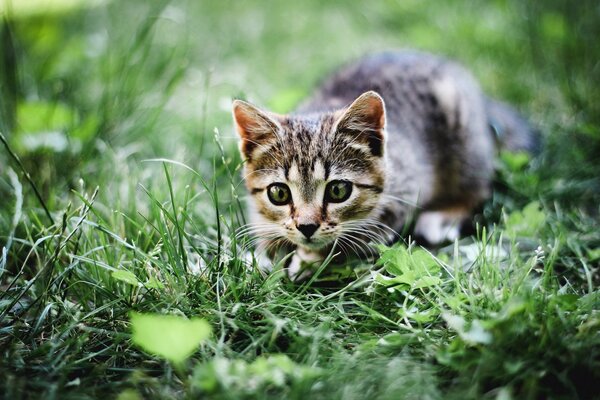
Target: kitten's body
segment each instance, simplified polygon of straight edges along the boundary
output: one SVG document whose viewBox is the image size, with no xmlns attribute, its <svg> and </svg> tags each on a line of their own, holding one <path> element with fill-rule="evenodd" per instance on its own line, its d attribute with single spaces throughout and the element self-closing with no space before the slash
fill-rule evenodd
<svg viewBox="0 0 600 400">
<path fill-rule="evenodd" d="M 365 251 L 367 240 L 388 241 L 414 216 L 418 215 L 415 231 L 433 244 L 458 237 L 460 225 L 489 194 L 494 165 L 495 141 L 490 124 L 505 134 L 505 141 L 517 148 L 529 148 L 533 144 L 528 125 L 506 106 L 486 99 L 469 73 L 457 64 L 432 55 L 414 52 L 400 52 L 371 56 L 343 68 L 326 80 L 313 96 L 291 115 L 279 116 L 261 111 L 246 103 L 237 101 L 233 111 L 242 140 L 242 150 L 246 160 L 247 184 L 256 201 L 255 221 L 282 227 L 268 232 L 266 240 L 285 238 L 299 247 L 290 267 L 292 276 L 297 274 L 303 260 L 314 261 L 323 257 L 336 239 L 349 250 Z M 290 195 L 284 205 L 275 205 L 268 190 L 274 182 Z M 340 203 L 330 196 L 332 184 L 341 190 L 350 185 L 350 197 Z"/>
</svg>

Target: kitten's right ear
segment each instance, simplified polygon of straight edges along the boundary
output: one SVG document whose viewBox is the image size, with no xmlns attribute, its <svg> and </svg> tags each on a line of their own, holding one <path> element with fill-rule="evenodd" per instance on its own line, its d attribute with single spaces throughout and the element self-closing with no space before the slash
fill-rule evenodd
<svg viewBox="0 0 600 400">
<path fill-rule="evenodd" d="M 280 126 L 276 119 L 276 115 L 270 115 L 254 106 L 246 102 L 239 100 L 234 100 L 233 105 L 233 116 L 238 134 L 241 138 L 241 151 L 244 158 L 250 161 L 254 152 L 261 147 L 269 143 L 277 140 L 277 136 Z"/>
</svg>

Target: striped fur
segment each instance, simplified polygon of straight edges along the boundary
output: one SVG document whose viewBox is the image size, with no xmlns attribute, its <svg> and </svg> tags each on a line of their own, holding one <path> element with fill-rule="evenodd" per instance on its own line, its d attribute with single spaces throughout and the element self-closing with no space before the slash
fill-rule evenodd
<svg viewBox="0 0 600 400">
<path fill-rule="evenodd" d="M 431 212 L 438 213 L 422 221 L 442 221 L 440 226 L 448 226 L 450 215 L 458 225 L 470 215 L 472 209 L 489 195 L 495 152 L 494 137 L 490 131 L 485 98 L 471 75 L 457 64 L 432 55 L 415 52 L 382 53 L 362 59 L 341 69 L 325 80 L 312 97 L 290 115 L 276 115 L 239 100 L 234 101 L 233 112 L 245 162 L 245 181 L 252 198 L 251 207 L 257 235 L 272 243 L 285 243 L 291 248 L 297 247 L 314 259 L 324 255 L 336 240 L 344 251 L 361 253 L 369 243 L 390 241 L 415 214 Z M 348 200 L 341 203 L 327 202 L 325 191 L 328 183 L 336 180 L 351 181 L 352 192 Z M 290 187 L 292 202 L 277 206 L 270 202 L 267 187 L 277 181 Z M 297 227 L 318 225 L 316 232 L 309 239 Z M 456 237 L 456 232 L 445 235 L 434 232 L 429 237 L 441 240 Z M 424 231 L 426 237 L 433 228 L 430 223 L 417 224 L 417 228 Z"/>
</svg>

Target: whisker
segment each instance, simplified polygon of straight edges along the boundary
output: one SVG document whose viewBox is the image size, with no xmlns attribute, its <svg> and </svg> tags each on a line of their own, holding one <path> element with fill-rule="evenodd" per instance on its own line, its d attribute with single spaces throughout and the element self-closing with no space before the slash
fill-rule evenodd
<svg viewBox="0 0 600 400">
<path fill-rule="evenodd" d="M 363 261 L 361 254 L 360 248 L 348 237 L 346 236 L 340 236 L 338 239 L 342 242 L 347 244 L 349 247 L 360 260 Z"/>
<path fill-rule="evenodd" d="M 389 194 L 385 193 L 383 193 L 380 195 L 384 198 L 397 201 L 410 206 L 418 209 L 422 209 L 422 208 L 417 202 L 406 199 Z"/>
</svg>

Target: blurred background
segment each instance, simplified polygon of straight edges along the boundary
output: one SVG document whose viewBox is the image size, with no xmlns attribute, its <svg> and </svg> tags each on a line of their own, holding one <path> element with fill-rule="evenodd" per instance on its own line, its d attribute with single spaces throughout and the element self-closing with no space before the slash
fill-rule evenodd
<svg viewBox="0 0 600 400">
<path fill-rule="evenodd" d="M 438 389 L 445 393 L 459 375 L 465 389 L 453 398 L 483 398 L 474 393 L 503 385 L 515 388 L 516 398 L 546 398 L 560 387 L 567 393 L 592 393 L 597 369 L 598 313 L 591 312 L 600 282 L 600 231 L 598 223 L 600 195 L 600 3 L 596 0 L 343 1 L 41 0 L 0 0 L 0 372 L 7 399 L 34 389 L 56 399 L 73 388 L 72 398 L 97 398 L 106 393 L 116 396 L 115 382 L 151 387 L 138 368 L 173 388 L 164 398 L 180 397 L 188 375 L 131 347 L 128 320 L 130 309 L 208 318 L 214 327 L 233 317 L 227 341 L 218 351 L 204 345 L 195 359 L 205 362 L 216 354 L 252 362 L 260 354 L 287 352 L 294 361 L 329 371 L 332 379 L 319 386 L 324 398 L 331 398 L 330 388 L 360 397 L 360 387 L 389 388 L 386 384 L 405 386 L 397 371 L 418 375 L 407 392 Z M 542 152 L 531 160 L 525 155 L 501 155 L 493 198 L 482 208 L 483 224 L 495 236 L 521 235 L 511 248 L 512 266 L 526 266 L 539 291 L 491 275 L 485 286 L 468 283 L 473 293 L 469 299 L 460 292 L 429 314 L 435 305 L 456 289 L 451 280 L 446 294 L 421 302 L 425 322 L 437 315 L 434 329 L 416 329 L 395 338 L 402 354 L 416 354 L 416 363 L 393 364 L 366 351 L 363 359 L 334 361 L 331 355 L 358 353 L 381 341 L 379 336 L 398 329 L 399 303 L 388 291 L 373 295 L 358 289 L 343 302 L 358 302 L 349 309 L 334 297 L 321 308 L 302 290 L 247 270 L 235 230 L 244 223 L 240 160 L 230 114 L 232 98 L 242 98 L 281 113 L 292 110 L 333 68 L 371 52 L 404 48 L 421 49 L 454 58 L 472 71 L 487 94 L 514 105 L 538 127 L 544 140 Z M 514 296 L 535 296 L 525 312 L 499 324 L 500 340 L 494 348 L 457 344 L 439 313 L 453 300 L 472 315 L 495 318 Z M 491 398 L 510 398 L 507 391 L 489 392 Z M 439 350 L 447 349 L 446 364 L 439 366 Z M 532 265 L 543 258 L 547 254 L 544 272 Z M 203 265 L 207 275 L 193 275 Z M 357 277 L 347 267 L 342 276 Z M 165 164 L 147 159 L 171 159 Z M 333 285 L 343 284 L 332 274 Z"/>
<path fill-rule="evenodd" d="M 310 0 L 301 2 L 159 1 L 1 0 L 0 5 L 0 130 L 33 176 L 51 206 L 84 176 L 89 186 L 115 184 L 115 165 L 127 168 L 128 161 L 152 157 L 172 157 L 210 173 L 217 148 L 213 137 L 218 129 L 228 157 L 237 158 L 230 118 L 231 99 L 239 96 L 282 113 L 290 110 L 330 71 L 338 65 L 371 52 L 387 49 L 416 48 L 442 54 L 460 61 L 474 73 L 487 93 L 512 103 L 539 125 L 548 139 L 554 174 L 563 167 L 562 179 L 573 176 L 588 183 L 577 186 L 582 195 L 598 185 L 595 157 L 598 153 L 600 108 L 600 47 L 596 41 L 600 34 L 600 6 L 594 1 L 571 2 L 558 0 L 540 2 L 515 0 L 440 2 L 404 1 L 359 2 Z M 4 169 L 10 156 L 2 150 L 0 168 Z M 7 194 L 7 185 L 0 182 L 0 195 Z M 122 164 L 113 163 L 115 153 Z M 556 143 L 560 151 L 551 152 Z"/>
</svg>

